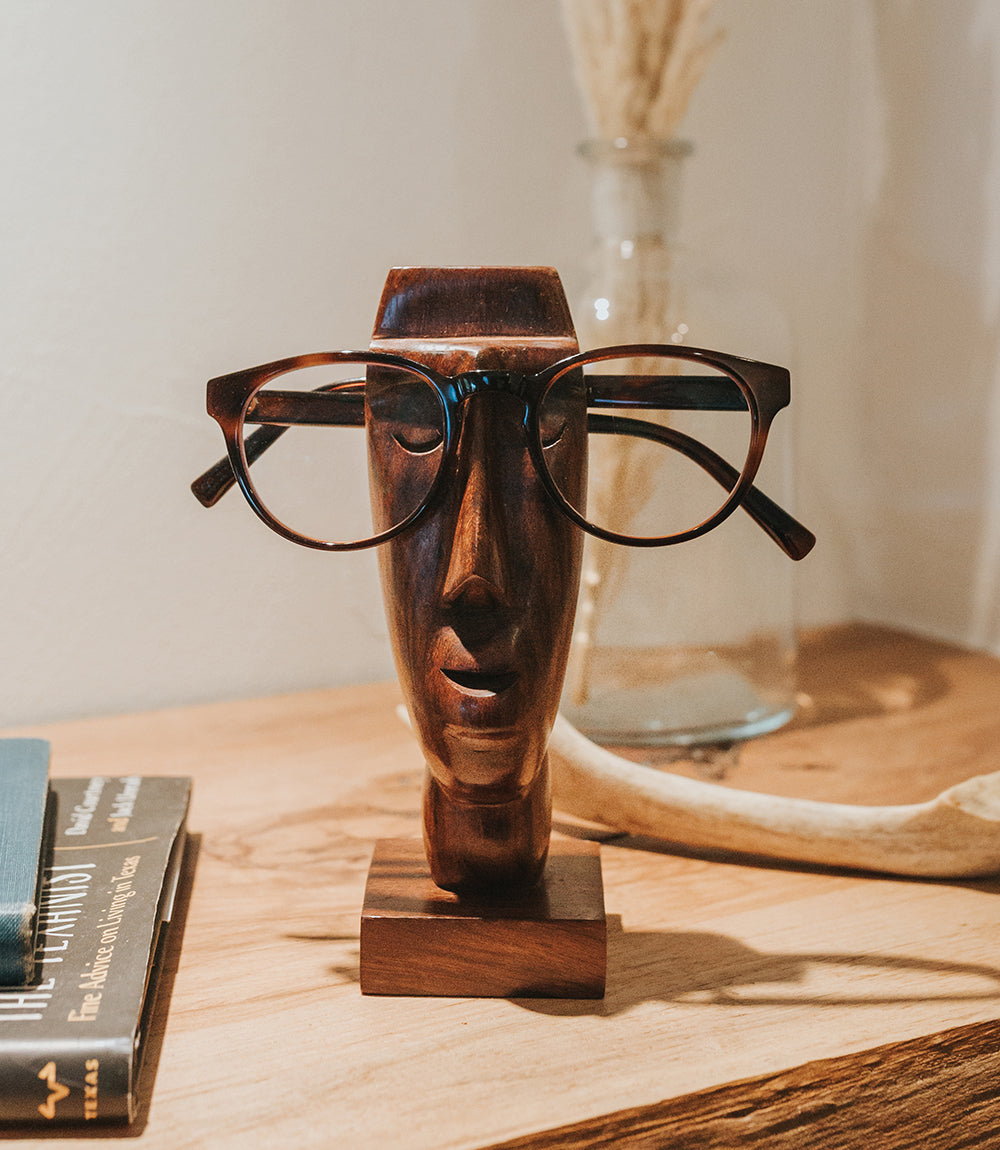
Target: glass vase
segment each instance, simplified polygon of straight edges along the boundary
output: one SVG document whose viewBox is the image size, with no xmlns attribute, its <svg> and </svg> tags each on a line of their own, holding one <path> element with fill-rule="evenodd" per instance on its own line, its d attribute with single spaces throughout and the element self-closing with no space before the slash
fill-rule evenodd
<svg viewBox="0 0 1000 1150">
<path fill-rule="evenodd" d="M 796 710 L 794 565 L 744 513 L 739 511 L 708 535 L 667 548 L 629 548 L 587 537 L 575 632 L 561 711 L 591 739 L 606 744 L 657 746 L 726 743 L 771 731 L 786 722 Z M 677 237 L 683 167 L 693 147 L 678 140 L 588 140 L 579 147 L 590 173 L 594 234 L 586 286 L 573 305 L 581 349 L 628 342 L 684 343 L 790 366 L 789 328 L 780 311 L 762 292 L 748 288 L 739 276 L 682 246 Z M 776 419 L 757 485 L 788 510 L 793 496 L 790 421 L 787 410 Z"/>
</svg>

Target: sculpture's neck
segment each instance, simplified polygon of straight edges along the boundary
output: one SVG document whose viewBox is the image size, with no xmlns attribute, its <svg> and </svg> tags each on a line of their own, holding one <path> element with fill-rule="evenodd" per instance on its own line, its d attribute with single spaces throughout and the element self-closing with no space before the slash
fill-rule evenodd
<svg viewBox="0 0 1000 1150">
<path fill-rule="evenodd" d="M 456 892 L 492 890 L 503 892 L 532 886 L 542 874 L 548 850 L 551 818 L 550 780 L 547 755 L 532 785 L 524 797 L 502 804 L 462 803 L 447 794 L 428 770 L 424 792 L 424 821 L 425 847 L 432 876 L 437 885 Z"/>
</svg>

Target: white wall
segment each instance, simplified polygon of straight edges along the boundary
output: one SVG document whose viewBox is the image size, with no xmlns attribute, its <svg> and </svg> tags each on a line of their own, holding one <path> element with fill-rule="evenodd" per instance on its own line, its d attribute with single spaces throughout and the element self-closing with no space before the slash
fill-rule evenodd
<svg viewBox="0 0 1000 1150">
<path fill-rule="evenodd" d="M 878 163 L 859 225 L 861 270 L 857 439 L 869 464 L 857 550 L 857 602 L 863 613 L 1000 650 L 1000 345 L 997 340 L 1000 291 L 1000 94 L 997 71 L 1000 48 L 1000 6 L 988 0 L 961 0 L 950 5 L 877 3 L 873 22 L 877 88 L 873 102 L 879 140 Z"/>
<path fill-rule="evenodd" d="M 554 0 L 9 0 L 0 7 L 0 399 L 4 429 L 0 468 L 0 724 L 18 723 L 385 677 L 391 672 L 372 557 L 315 554 L 273 537 L 234 495 L 209 513 L 197 506 L 186 485 L 219 454 L 220 434 L 204 413 L 204 381 L 211 375 L 296 352 L 365 344 L 386 268 L 404 263 L 554 263 L 572 287 L 587 233 L 585 193 L 572 146 L 585 132 Z M 822 543 L 802 567 L 803 618 L 810 622 L 866 615 L 1000 648 L 1000 408 L 996 324 L 1000 277 L 1000 180 L 996 69 L 1000 22 L 993 0 L 753 0 L 721 0 L 718 14 L 730 33 L 697 94 L 685 129 L 699 146 L 689 172 L 685 230 L 750 273 L 782 300 L 794 322 L 800 510 Z"/>
</svg>

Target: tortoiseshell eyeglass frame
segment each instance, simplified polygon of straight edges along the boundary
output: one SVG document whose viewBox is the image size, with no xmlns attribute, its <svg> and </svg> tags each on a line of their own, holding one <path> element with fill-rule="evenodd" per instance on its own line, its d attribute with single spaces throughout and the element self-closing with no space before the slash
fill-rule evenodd
<svg viewBox="0 0 1000 1150">
<path fill-rule="evenodd" d="M 211 379 L 207 386 L 207 411 L 222 429 L 228 454 L 191 484 L 193 493 L 205 507 L 212 507 L 236 482 L 256 514 L 279 535 L 310 548 L 334 551 L 355 550 L 379 545 L 417 525 L 439 502 L 457 450 L 464 401 L 471 395 L 497 389 L 519 396 L 524 404 L 523 422 L 530 458 L 545 489 L 561 512 L 583 530 L 598 538 L 628 546 L 651 547 L 680 543 L 711 531 L 741 506 L 790 558 L 800 560 L 813 548 L 815 536 L 754 485 L 774 417 L 790 402 L 790 379 L 787 369 L 731 355 L 682 345 L 636 344 L 611 346 L 566 357 L 532 376 L 506 371 L 472 371 L 449 377 L 407 357 L 377 352 L 322 352 L 287 358 Z M 364 378 L 333 383 L 308 392 L 274 391 L 257 398 L 262 388 L 274 378 L 299 369 L 346 364 L 377 368 L 401 368 L 422 378 L 436 391 L 442 406 L 444 443 L 438 471 L 422 502 L 402 521 L 383 533 L 347 542 L 325 541 L 298 533 L 273 516 L 257 494 L 250 473 L 251 465 L 292 425 L 365 426 Z M 740 470 L 698 440 L 669 427 L 597 412 L 587 413 L 588 433 L 610 431 L 655 440 L 689 457 L 729 493 L 715 514 L 687 530 L 656 537 L 622 535 L 591 523 L 564 498 L 545 464 L 538 410 L 549 388 L 566 373 L 611 360 L 659 357 L 701 364 L 717 374 L 644 376 L 585 374 L 588 407 L 615 409 L 748 411 L 751 419 L 749 450 Z M 244 423 L 261 425 L 244 437 Z"/>
</svg>

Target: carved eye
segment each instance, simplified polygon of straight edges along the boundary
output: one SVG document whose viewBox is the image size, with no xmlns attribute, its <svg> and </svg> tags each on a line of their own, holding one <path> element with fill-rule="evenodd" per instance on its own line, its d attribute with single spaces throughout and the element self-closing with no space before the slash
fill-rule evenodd
<svg viewBox="0 0 1000 1150">
<path fill-rule="evenodd" d="M 568 426 L 567 419 L 553 418 L 551 415 L 540 423 L 540 435 L 543 448 L 548 449 L 556 445 L 562 438 Z"/>
<path fill-rule="evenodd" d="M 543 448 L 548 449 L 557 445 L 567 433 L 573 420 L 583 418 L 586 401 L 582 373 L 573 370 L 556 379 L 543 396 L 538 410 L 539 434 Z"/>
<path fill-rule="evenodd" d="M 417 455 L 429 454 L 438 448 L 443 441 L 443 434 L 440 428 L 431 426 L 423 427 L 412 424 L 393 431 L 392 436 L 397 444 L 409 453 Z"/>
<path fill-rule="evenodd" d="M 394 370 L 379 373 L 378 377 L 369 380 L 368 401 L 372 418 L 397 445 L 409 454 L 424 455 L 432 453 L 443 444 L 445 419 L 443 406 L 437 393 L 427 382 L 404 372 Z"/>
</svg>

